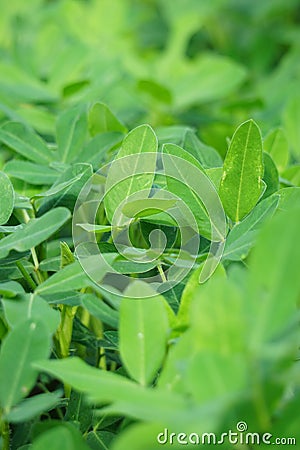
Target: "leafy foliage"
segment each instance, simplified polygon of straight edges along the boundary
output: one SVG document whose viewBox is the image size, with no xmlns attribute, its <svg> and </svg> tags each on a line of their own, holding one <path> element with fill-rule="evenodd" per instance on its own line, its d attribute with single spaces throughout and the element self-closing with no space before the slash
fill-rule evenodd
<svg viewBox="0 0 300 450">
<path fill-rule="evenodd" d="M 181 448 L 179 434 L 225 433 L 243 420 L 251 433 L 271 433 L 273 444 L 276 438 L 295 438 L 299 443 L 299 265 L 300 183 L 299 18 L 297 1 L 249 2 L 216 0 L 212 2 L 168 0 L 115 0 L 113 8 L 109 0 L 0 2 L 0 444 L 0 449 L 39 449 L 152 450 L 161 446 L 157 438 L 169 430 L 165 448 Z M 225 448 L 236 448 L 228 439 Z"/>
</svg>

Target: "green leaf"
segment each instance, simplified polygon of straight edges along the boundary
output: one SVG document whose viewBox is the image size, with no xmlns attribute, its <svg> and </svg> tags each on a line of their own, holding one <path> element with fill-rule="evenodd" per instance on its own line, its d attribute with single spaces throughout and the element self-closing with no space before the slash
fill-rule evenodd
<svg viewBox="0 0 300 450">
<path fill-rule="evenodd" d="M 120 310 L 120 325 L 119 329 L 120 341 L 120 354 L 126 368 L 130 375 L 144 387 L 151 382 L 161 365 L 166 351 L 166 346 L 168 334 L 168 318 L 163 297 L 154 294 L 156 293 L 145 283 L 136 281 L 125 290 Z M 151 298 L 143 298 L 148 294 Z"/>
<path fill-rule="evenodd" d="M 79 292 L 73 291 L 64 291 L 62 292 L 56 292 L 52 294 L 43 294 L 42 293 L 43 299 L 47 301 L 47 303 L 56 305 L 57 304 L 64 304 L 70 306 L 80 306 L 82 297 L 83 296 L 87 294 L 80 294 Z"/>
<path fill-rule="evenodd" d="M 86 440 L 89 446 L 92 450 L 107 450 L 111 448 L 111 444 L 115 436 L 112 432 L 106 431 L 90 431 L 87 435 Z"/>
<path fill-rule="evenodd" d="M 78 226 L 85 230 L 85 231 L 97 233 L 102 233 L 109 232 L 112 230 L 112 226 L 108 225 L 96 225 L 88 223 L 77 223 L 76 226 Z"/>
<path fill-rule="evenodd" d="M 150 223 L 156 225 L 174 227 L 178 226 L 178 225 L 175 219 L 171 217 L 168 213 L 162 212 L 160 212 L 156 214 L 155 213 L 154 218 L 152 215 L 143 217 L 142 220 Z"/>
<path fill-rule="evenodd" d="M 136 262 L 126 258 L 119 255 L 114 261 L 112 265 L 115 270 L 119 273 L 126 274 L 145 273 L 157 266 L 157 262 L 156 260 L 148 262 L 144 262 L 140 261 Z M 142 255 L 138 250 L 136 254 L 136 252 L 132 253 L 134 257 Z M 129 252 L 125 254 L 129 259 L 131 255 Z M 144 250 L 142 254 L 146 253 Z"/>
<path fill-rule="evenodd" d="M 68 422 L 73 422 L 77 427 L 79 424 L 80 431 L 85 434 L 90 428 L 94 412 L 84 397 L 84 395 L 72 389 L 71 393 L 70 398 L 68 402 L 66 413 L 64 419 Z"/>
<path fill-rule="evenodd" d="M 292 185 L 300 187 L 300 165 L 296 164 L 298 165 L 293 165 L 289 167 L 282 172 L 282 177 L 281 181 L 284 183 L 287 179 Z"/>
<path fill-rule="evenodd" d="M 28 319 L 17 326 L 10 332 L 4 340 L 1 348 L 0 361 L 0 404 L 7 414 L 15 404 L 28 395 L 31 389 L 34 385 L 38 374 L 37 370 L 33 368 L 31 364 L 36 360 L 45 358 L 49 355 L 50 349 L 50 334 L 43 323 L 34 321 L 32 319 Z"/>
<path fill-rule="evenodd" d="M 278 208 L 278 213 L 283 213 L 286 211 L 298 208 L 300 203 L 300 187 L 291 187 L 287 188 L 284 188 L 280 190 L 279 189 L 280 200 Z"/>
<path fill-rule="evenodd" d="M 3 171 L 9 175 L 16 178 L 20 179 L 26 182 L 35 185 L 52 184 L 57 180 L 58 172 L 44 165 L 40 165 L 25 161 L 17 160 L 12 160 L 5 164 Z"/>
<path fill-rule="evenodd" d="M 124 135 L 123 133 L 115 132 L 109 132 L 105 133 L 102 133 L 98 135 L 91 139 L 88 143 L 84 145 L 82 150 L 77 156 L 73 162 L 87 162 L 92 164 L 94 170 L 98 170 L 100 165 L 106 158 L 111 150 L 116 146 L 122 142 Z"/>
<path fill-rule="evenodd" d="M 172 103 L 172 95 L 170 91 L 164 86 L 152 80 L 148 79 L 142 79 L 137 81 L 137 88 L 143 93 L 148 94 L 146 95 L 151 96 L 151 100 L 157 101 L 169 105 Z"/>
<path fill-rule="evenodd" d="M 7 176 L 2 172 L 0 172 L 0 225 L 5 224 L 8 220 L 12 213 L 14 205 L 14 198 L 15 200 L 14 190 L 12 184 Z"/>
<path fill-rule="evenodd" d="M 61 227 L 70 217 L 70 212 L 65 208 L 60 207 L 52 210 L 37 219 L 32 219 L 21 229 L 3 238 L 0 242 L 0 259 L 6 257 L 12 249 L 19 252 L 23 252 L 36 246 L 47 239 Z"/>
<path fill-rule="evenodd" d="M 53 155 L 43 140 L 29 128 L 23 124 L 18 122 L 9 122 L 0 127 L 0 141 L 19 154 L 32 161 L 38 164 L 47 165 L 53 160 Z"/>
<path fill-rule="evenodd" d="M 36 292 L 42 295 L 45 294 L 50 294 L 58 292 L 64 292 L 69 291 L 73 289 L 78 289 L 86 287 L 90 285 L 91 281 L 87 275 L 82 268 L 79 262 L 75 261 L 74 263 L 70 264 L 57 272 L 41 284 L 40 284 L 36 290 Z"/>
<path fill-rule="evenodd" d="M 90 447 L 86 443 L 81 434 L 76 428 L 67 423 L 63 423 L 53 427 L 43 433 L 36 438 L 31 446 L 31 450 L 56 450 L 59 448 L 64 448 L 68 450 L 90 450 Z"/>
<path fill-rule="evenodd" d="M 172 143 L 178 145 L 182 147 L 187 133 L 190 132 L 190 133 L 194 133 L 193 129 L 189 127 L 185 126 L 178 125 L 175 125 L 171 126 L 165 126 L 156 128 L 156 131 L 157 135 L 160 145 L 168 143 Z"/>
<path fill-rule="evenodd" d="M 85 175 L 84 171 L 71 178 L 67 181 L 63 182 L 57 184 L 57 177 L 55 184 L 49 189 L 47 191 L 35 194 L 31 197 L 34 199 L 49 197 L 53 196 L 63 191 L 64 191 L 64 196 L 67 190 L 65 189 L 70 187 L 79 180 Z"/>
<path fill-rule="evenodd" d="M 238 222 L 253 209 L 260 197 L 261 191 L 261 182 L 263 174 L 262 149 L 262 140 L 259 128 L 253 120 L 249 120 L 240 125 L 235 132 L 232 138 L 224 163 L 222 176 L 219 193 L 226 213 L 234 222 Z"/>
<path fill-rule="evenodd" d="M 62 360 L 53 361 L 43 361 L 34 363 L 34 367 L 47 372 L 69 384 L 78 391 L 86 393 L 92 402 L 103 403 L 116 403 L 116 409 L 140 420 L 156 421 L 158 420 L 171 422 L 177 420 L 179 425 L 185 413 L 187 415 L 186 420 L 189 421 L 194 415 L 196 411 L 190 410 L 190 406 L 184 399 L 165 390 L 155 389 L 147 389 L 115 373 L 97 369 L 90 366 L 77 357 L 73 357 Z"/>
<path fill-rule="evenodd" d="M 206 171 L 205 172 L 212 182 L 218 192 L 219 190 L 220 184 L 222 176 L 223 170 L 223 168 L 221 167 L 218 167 L 214 168 L 206 169 Z"/>
<path fill-rule="evenodd" d="M 139 423 L 128 426 L 120 435 L 118 435 L 111 450 L 123 450 L 129 448 L 132 450 L 141 450 L 140 444 L 143 443 L 143 450 L 157 450 L 162 448 L 162 444 L 158 443 L 156 437 L 163 433 L 164 433 L 164 427 L 160 425 L 151 423 Z M 177 450 L 180 448 L 176 444 L 172 445 L 173 450 Z M 162 437 L 162 442 L 164 442 L 164 437 Z"/>
<path fill-rule="evenodd" d="M 93 285 L 93 281 L 91 280 L 78 261 L 75 262 L 66 266 L 58 272 L 53 275 L 37 287 L 36 292 L 40 294 L 52 294 L 58 292 L 64 292 L 79 289 Z M 90 269 L 88 273 L 90 276 L 94 275 L 98 282 L 100 282 L 107 272 L 107 266 L 105 261 L 109 261 L 112 262 L 116 256 L 115 254 L 108 254 L 102 262 L 98 256 L 99 255 L 94 255 L 87 258 L 85 262 Z"/>
<path fill-rule="evenodd" d="M 100 133 L 111 132 L 117 132 L 126 133 L 127 131 L 126 127 L 117 119 L 108 107 L 108 106 L 100 102 L 96 102 L 92 107 L 89 112 L 88 118 L 89 130 L 92 137 Z"/>
<path fill-rule="evenodd" d="M 178 158 L 170 160 L 163 160 L 165 171 L 167 175 L 167 184 L 168 190 L 174 194 L 183 201 L 183 205 L 178 202 L 178 208 L 187 206 L 192 213 L 195 220 L 194 227 L 190 220 L 187 220 L 193 228 L 196 226 L 196 231 L 209 238 L 211 235 L 211 226 L 209 218 L 202 202 L 198 195 L 190 186 L 190 174 L 188 174 L 188 167 L 184 163 L 185 160 L 194 165 L 197 170 L 204 171 L 201 165 L 194 157 L 178 146 L 173 144 L 163 144 L 163 153 L 173 155 Z M 183 216 L 185 217 L 187 212 L 183 212 Z M 193 176 L 195 177 L 196 172 Z M 183 165 L 181 162 L 182 159 Z"/>
<path fill-rule="evenodd" d="M 280 128 L 276 128 L 269 133 L 264 140 L 263 146 L 264 150 L 270 154 L 274 161 L 277 167 L 279 172 L 281 172 L 286 168 L 289 158 L 289 144 L 285 132 Z"/>
<path fill-rule="evenodd" d="M 283 212 L 266 225 L 262 231 L 250 258 L 249 291 L 250 297 L 249 304 L 252 308 L 249 314 L 256 318 L 251 330 L 251 342 L 254 348 L 260 348 L 262 343 L 277 338 L 282 339 L 282 333 L 293 332 L 290 323 L 295 320 L 296 306 L 300 293 L 300 280 L 298 273 L 300 262 L 300 243 L 298 237 L 299 233 L 300 207 Z M 297 339 L 293 345 L 297 345 Z"/>
<path fill-rule="evenodd" d="M 31 104 L 29 109 L 27 104 L 19 106 L 18 113 L 21 117 L 22 120 L 25 120 L 25 123 L 30 125 L 33 129 L 41 135 L 47 136 L 54 135 L 55 131 L 55 117 L 53 112 L 46 109 L 42 109 L 39 105 L 35 106 Z"/>
<path fill-rule="evenodd" d="M 60 259 L 61 259 L 60 263 L 60 267 L 61 269 L 66 266 L 74 262 L 75 262 L 75 258 L 70 248 L 66 242 L 62 241 L 60 243 Z"/>
<path fill-rule="evenodd" d="M 7 233 L 9 234 L 14 232 L 23 228 L 24 224 L 18 224 L 20 225 L 12 226 L 0 226 L 0 232 L 3 233 Z"/>
<path fill-rule="evenodd" d="M 57 152 L 60 161 L 65 162 L 73 162 L 77 158 L 81 151 L 87 135 L 87 114 L 85 108 L 77 107 L 62 112 L 57 121 L 56 128 L 56 132 L 58 148 Z"/>
<path fill-rule="evenodd" d="M 199 160 L 200 163 L 205 169 L 212 168 L 222 167 L 223 161 L 219 153 L 213 148 L 205 144 L 198 139 L 194 132 L 187 131 L 185 135 L 184 144 L 183 142 L 183 147 Z"/>
<path fill-rule="evenodd" d="M 263 180 L 266 184 L 266 189 L 262 197 L 262 199 L 263 199 L 278 191 L 279 187 L 279 176 L 277 168 L 272 158 L 269 154 L 264 152 L 263 155 L 264 171 Z"/>
<path fill-rule="evenodd" d="M 15 209 L 19 209 L 32 210 L 32 206 L 28 197 L 19 195 L 16 195 L 15 199 L 15 203 L 14 207 Z"/>
<path fill-rule="evenodd" d="M 92 294 L 86 294 L 82 299 L 81 303 L 84 308 L 93 316 L 112 327 L 116 329 L 118 328 L 118 312 L 107 305 L 103 300 Z"/>
<path fill-rule="evenodd" d="M 188 366 L 186 378 L 186 388 L 196 401 L 200 403 L 215 400 L 220 404 L 223 399 L 235 398 L 243 395 L 243 390 L 245 389 L 247 378 L 247 371 L 246 362 L 242 354 L 224 354 L 214 351 L 208 351 L 204 350 L 197 353 Z"/>
<path fill-rule="evenodd" d="M 11 409 L 9 413 L 5 417 L 6 420 L 13 423 L 19 423 L 27 421 L 32 419 L 37 416 L 41 414 L 49 411 L 53 409 L 60 401 L 61 393 L 62 392 L 58 391 L 54 393 L 47 393 L 36 395 L 27 399 L 26 399 Z"/>
<path fill-rule="evenodd" d="M 182 293 L 181 300 L 177 317 L 177 325 L 184 328 L 188 327 L 190 323 L 190 311 L 192 298 L 198 295 L 201 297 L 203 288 L 203 284 L 199 284 L 199 277 L 203 268 L 201 264 L 189 277 L 185 285 Z M 208 283 L 212 282 L 216 278 L 226 278 L 226 274 L 225 270 L 221 264 L 219 264 L 212 276 L 207 282 Z"/>
<path fill-rule="evenodd" d="M 228 260 L 237 261 L 246 258 L 250 249 L 255 243 L 259 230 L 265 221 L 270 219 L 273 215 L 277 208 L 279 203 L 279 195 L 275 195 L 267 198 L 259 203 L 251 212 L 248 216 L 239 223 L 234 226 L 227 237 L 224 252 L 222 256 L 223 260 Z"/>
<path fill-rule="evenodd" d="M 7 298 L 12 298 L 18 296 L 16 295 L 24 294 L 25 292 L 21 284 L 18 283 L 14 281 L 7 281 L 9 282 L 1 283 L 0 284 L 0 295 L 1 295 Z"/>
<path fill-rule="evenodd" d="M 149 125 L 141 125 L 130 132 L 125 138 L 115 160 L 113 161 L 108 174 L 106 185 L 106 194 L 104 202 L 107 216 L 109 221 L 112 222 L 114 214 L 120 205 L 131 195 L 135 193 L 138 198 L 145 198 L 150 191 L 153 183 L 156 164 L 157 140 L 155 133 Z"/>
<path fill-rule="evenodd" d="M 189 162 L 199 169 L 200 171 L 204 172 L 204 169 L 198 158 L 197 152 L 189 152 L 183 148 L 179 146 L 174 144 L 169 144 L 167 143 L 163 145 L 162 149 L 164 153 L 176 156 L 183 159 L 184 160 Z"/>
<path fill-rule="evenodd" d="M 181 200 L 177 205 L 185 225 L 191 227 L 198 233 L 209 239 L 218 240 L 224 239 L 226 231 L 226 226 L 223 209 L 215 189 L 212 183 L 205 173 L 201 165 L 195 157 L 176 145 L 172 144 L 164 144 L 162 158 L 167 180 L 168 191 L 177 196 Z"/>
<path fill-rule="evenodd" d="M 284 110 L 283 115 L 283 122 L 289 142 L 291 146 L 291 151 L 294 156 L 299 157 L 300 153 L 300 132 L 299 128 L 300 114 L 300 97 L 296 95 L 296 96 L 293 95 L 288 101 Z"/>
<path fill-rule="evenodd" d="M 193 397 L 199 404 L 214 400 L 221 407 L 223 402 L 227 403 L 232 395 L 240 395 L 247 379 L 245 347 L 247 334 L 246 327 L 246 316 L 243 310 L 243 299 L 237 288 L 228 282 L 227 277 L 214 275 L 206 284 L 191 286 L 188 294 L 191 305 L 190 316 L 190 329 L 181 338 L 177 344 L 170 352 L 159 380 L 159 387 L 165 387 L 170 386 L 172 390 L 181 392 L 182 390 Z M 222 367 L 222 371 L 216 371 L 216 367 Z M 230 310 L 230 316 L 225 312 Z M 231 371 L 233 367 L 238 370 Z"/>
<path fill-rule="evenodd" d="M 15 299 L 2 299 L 6 321 L 11 328 L 14 328 L 26 320 L 29 319 L 42 322 L 48 330 L 49 334 L 53 334 L 59 326 L 60 320 L 60 315 L 58 311 L 51 308 L 45 300 L 35 294 L 27 294 L 19 296 Z"/>
<path fill-rule="evenodd" d="M 82 188 L 92 175 L 93 173 L 92 167 L 90 164 L 82 163 L 77 163 L 67 168 L 57 179 L 54 186 L 51 187 L 48 191 L 34 196 L 36 198 L 45 197 L 39 208 L 39 214 L 43 213 L 58 206 L 64 206 L 72 210 L 74 207 Z"/>
<path fill-rule="evenodd" d="M 122 211 L 127 217 L 132 218 L 140 218 L 153 215 L 158 214 L 171 208 L 177 203 L 177 199 L 172 199 L 150 198 L 136 200 L 126 203 L 123 208 Z"/>
<path fill-rule="evenodd" d="M 0 279 L 1 281 L 14 280 L 19 280 L 23 276 L 17 267 L 15 263 L 16 260 L 20 260 L 21 259 L 23 266 L 29 274 L 33 272 L 34 270 L 34 266 L 30 262 L 25 259 L 20 258 L 20 254 L 19 253 L 17 258 L 16 256 L 13 261 L 0 260 L 1 266 L 0 275 Z M 21 257 L 25 256 L 21 253 Z"/>
<path fill-rule="evenodd" d="M 227 57 L 208 53 L 204 53 L 194 61 L 190 61 L 174 73 L 170 72 L 167 86 L 172 88 L 174 95 L 174 101 L 175 107 L 181 110 L 196 103 L 207 102 L 220 99 L 232 92 L 244 80 L 246 73 L 243 67 Z M 219 74 L 222 74 L 222 83 L 220 83 Z M 196 86 L 201 86 L 201 89 L 197 89 Z M 173 67 L 172 63 L 169 68 Z"/>
</svg>

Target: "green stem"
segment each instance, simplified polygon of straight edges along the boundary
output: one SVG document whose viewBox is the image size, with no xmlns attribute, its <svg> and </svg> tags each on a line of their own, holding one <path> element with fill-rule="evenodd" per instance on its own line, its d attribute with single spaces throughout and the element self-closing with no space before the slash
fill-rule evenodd
<svg viewBox="0 0 300 450">
<path fill-rule="evenodd" d="M 34 269 L 37 276 L 38 282 L 41 283 L 44 281 L 42 276 L 39 270 L 39 263 L 35 247 L 34 247 L 32 248 L 31 249 L 31 253 L 34 265 Z M 25 223 L 28 223 L 30 220 L 31 219 L 29 215 L 26 210 L 22 210 Z"/>
<path fill-rule="evenodd" d="M 269 414 L 266 402 L 264 397 L 264 393 L 262 383 L 262 381 L 258 367 L 257 368 L 255 364 L 252 371 L 252 375 L 254 383 L 254 406 L 256 410 L 258 422 L 262 430 L 267 430 L 271 428 L 271 423 Z"/>
<path fill-rule="evenodd" d="M 0 423 L 0 431 L 2 439 L 2 450 L 9 450 L 10 448 L 10 433 L 9 426 L 8 422 L 4 421 L 1 418 Z"/>
<path fill-rule="evenodd" d="M 39 263 L 36 251 L 34 247 L 31 250 L 32 257 L 34 265 L 34 269 L 36 273 L 39 283 L 42 283 L 44 281 L 42 276 L 39 270 Z"/>
<path fill-rule="evenodd" d="M 160 263 L 159 265 L 158 263 L 157 268 L 160 274 L 161 278 L 163 282 L 167 282 L 167 280 L 164 272 Z"/>
<path fill-rule="evenodd" d="M 61 321 L 59 327 L 56 332 L 54 336 L 54 342 L 56 351 L 58 358 L 67 358 L 69 355 L 70 346 L 72 338 L 73 324 L 73 320 L 76 313 L 77 307 L 73 307 L 66 305 L 61 305 Z M 68 383 L 64 383 L 64 392 L 66 398 L 70 398 L 71 392 L 71 387 Z"/>
<path fill-rule="evenodd" d="M 66 305 L 61 305 L 61 322 L 55 336 L 56 340 L 58 344 L 57 352 L 60 358 L 64 358 L 68 357 L 69 353 L 69 349 L 72 337 L 73 324 L 73 320 L 76 313 L 77 307 L 73 307 Z"/>
<path fill-rule="evenodd" d="M 26 281 L 32 291 L 34 291 L 36 288 L 37 287 L 35 283 L 30 275 L 25 268 L 21 262 L 22 261 L 16 261 L 16 265 Z"/>
</svg>

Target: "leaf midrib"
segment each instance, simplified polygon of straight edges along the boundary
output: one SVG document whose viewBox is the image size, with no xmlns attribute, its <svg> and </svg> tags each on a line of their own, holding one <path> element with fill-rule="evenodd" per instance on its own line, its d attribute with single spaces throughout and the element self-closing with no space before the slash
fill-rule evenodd
<svg viewBox="0 0 300 450">
<path fill-rule="evenodd" d="M 242 162 L 241 173 L 239 183 L 239 184 L 237 199 L 235 223 L 239 221 L 239 215 L 241 196 L 242 186 L 244 170 L 245 170 L 245 164 L 247 152 L 248 150 L 249 138 L 253 123 L 250 120 L 249 125 L 249 127 L 246 140 L 245 146 L 245 150 L 243 156 Z"/>
<path fill-rule="evenodd" d="M 42 153 L 34 147 L 26 142 L 27 141 L 22 140 L 16 135 L 12 134 L 12 133 L 2 129 L 0 129 L 0 139 L 2 134 L 2 136 L 4 136 L 3 142 L 11 148 L 18 153 L 19 153 L 26 157 L 30 160 L 36 163 L 36 159 L 33 158 L 33 153 L 40 162 L 42 164 L 48 163 L 52 162 L 52 158 L 47 154 L 49 153 Z M 28 152 L 24 151 L 14 150 L 16 149 L 10 145 L 12 144 L 8 143 L 5 143 L 5 138 L 11 139 L 12 141 L 16 141 L 18 145 L 24 148 L 29 150 Z"/>
<path fill-rule="evenodd" d="M 26 247 L 28 246 L 24 245 L 24 241 L 26 242 L 32 238 L 32 233 L 26 236 L 22 236 L 24 232 L 24 228 L 4 238 L 0 242 L 0 252 L 1 258 L 5 258 L 9 252 L 13 249 L 20 252 L 28 250 L 33 246 Z M 60 227 L 67 219 L 67 215 L 64 217 L 57 218 L 57 221 L 54 223 L 50 223 L 47 228 L 46 226 L 40 230 L 35 232 L 34 235 L 39 240 L 41 236 L 44 236 L 45 232 L 49 232 L 52 230 L 56 230 L 58 226 L 58 223 Z M 36 221 L 31 225 L 34 226 L 39 219 L 31 219 Z M 15 240 L 15 234 L 21 234 L 21 237 L 17 236 L 17 240 Z M 3 246 L 3 241 L 7 240 L 5 244 Z M 49 215 L 52 213 L 50 211 Z M 28 228 L 26 231 L 28 232 Z"/>
</svg>

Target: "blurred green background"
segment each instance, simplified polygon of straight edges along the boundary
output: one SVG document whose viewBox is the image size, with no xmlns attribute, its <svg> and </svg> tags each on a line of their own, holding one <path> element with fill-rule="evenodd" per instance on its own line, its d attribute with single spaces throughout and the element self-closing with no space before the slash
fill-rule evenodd
<svg viewBox="0 0 300 450">
<path fill-rule="evenodd" d="M 298 0 L 164 0 L 27 0 L 0 0 L 0 122 L 9 119 L 26 121 L 47 138 L 54 134 L 56 114 L 65 108 L 83 102 L 103 101 L 130 127 L 146 122 L 154 126 L 183 124 L 195 127 L 201 139 L 216 148 L 223 156 L 226 150 L 226 139 L 240 122 L 251 117 L 256 120 L 264 133 L 283 122 L 290 137 L 291 146 L 297 148 L 300 141 L 300 132 L 290 116 L 300 115 L 300 28 L 300 4 Z"/>
</svg>

